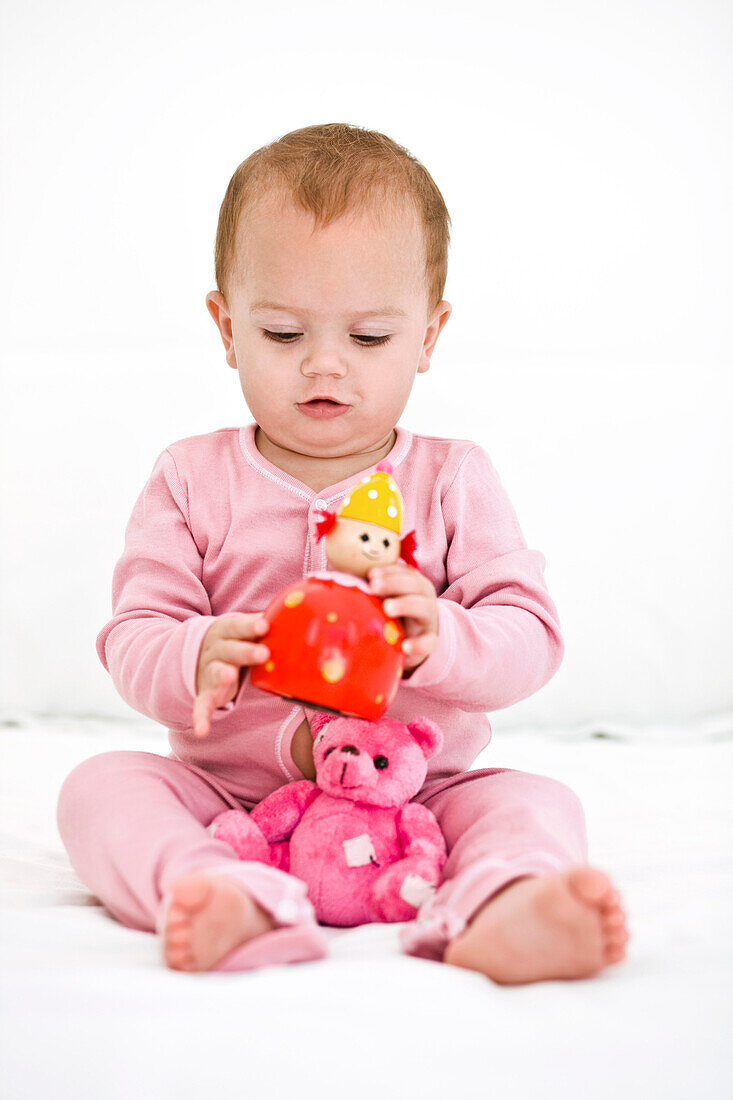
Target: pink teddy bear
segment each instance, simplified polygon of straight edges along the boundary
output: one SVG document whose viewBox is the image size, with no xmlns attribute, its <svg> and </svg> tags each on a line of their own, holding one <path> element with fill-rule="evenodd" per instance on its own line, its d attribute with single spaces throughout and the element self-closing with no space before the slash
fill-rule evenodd
<svg viewBox="0 0 733 1100">
<path fill-rule="evenodd" d="M 251 811 L 227 810 L 214 818 L 208 829 L 215 838 L 229 843 L 242 859 L 264 862 L 289 872 L 305 882 L 319 922 L 338 927 L 374 922 L 406 921 L 414 919 L 418 908 L 439 884 L 447 853 L 445 841 L 434 814 L 423 805 L 409 800 L 422 788 L 427 772 L 427 760 L 439 753 L 443 740 L 441 731 L 429 720 L 419 717 L 406 725 L 389 717 L 372 721 L 318 712 L 311 720 L 316 781 L 294 781 L 272 792 Z"/>
</svg>

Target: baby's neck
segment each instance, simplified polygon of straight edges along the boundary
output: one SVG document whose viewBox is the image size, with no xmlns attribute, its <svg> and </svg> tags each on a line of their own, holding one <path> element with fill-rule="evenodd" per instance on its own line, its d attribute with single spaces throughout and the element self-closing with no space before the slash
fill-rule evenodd
<svg viewBox="0 0 733 1100">
<path fill-rule="evenodd" d="M 255 444 L 260 453 L 274 465 L 309 487 L 312 491 L 319 493 L 324 489 L 356 475 L 362 471 L 377 463 L 390 452 L 396 439 L 396 431 L 392 431 L 385 442 L 375 447 L 358 453 L 332 458 L 312 457 L 285 449 L 272 442 L 258 425 L 255 434 Z"/>
</svg>

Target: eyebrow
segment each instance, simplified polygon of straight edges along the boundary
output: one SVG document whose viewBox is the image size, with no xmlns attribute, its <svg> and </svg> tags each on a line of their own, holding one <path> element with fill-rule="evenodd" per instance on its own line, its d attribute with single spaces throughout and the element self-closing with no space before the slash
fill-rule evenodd
<svg viewBox="0 0 733 1100">
<path fill-rule="evenodd" d="M 309 315 L 309 311 L 307 310 L 290 307 L 269 301 L 263 300 L 257 300 L 250 308 L 250 314 L 265 310 L 279 311 L 305 315 Z M 398 307 L 388 306 L 368 310 L 360 311 L 351 315 L 355 318 L 360 318 L 370 316 L 382 316 L 405 317 L 407 316 L 406 312 Z"/>
</svg>

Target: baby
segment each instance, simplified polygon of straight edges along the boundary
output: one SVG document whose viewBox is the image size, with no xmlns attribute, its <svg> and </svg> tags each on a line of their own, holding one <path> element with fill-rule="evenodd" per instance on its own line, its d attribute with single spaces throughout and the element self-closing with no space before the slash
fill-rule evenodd
<svg viewBox="0 0 733 1100">
<path fill-rule="evenodd" d="M 166 965 L 186 971 L 231 970 L 322 958 L 328 946 L 302 882 L 277 868 L 240 860 L 206 828 L 226 808 L 250 809 L 283 783 L 315 776 L 308 708 L 252 687 L 246 668 L 269 659 L 263 611 L 283 587 L 328 564 L 315 527 L 322 509 L 335 509 L 352 483 L 388 458 L 404 499 L 405 527 L 417 531 L 419 570 L 403 562 L 369 570 L 370 587 L 405 625 L 405 672 L 388 714 L 404 722 L 423 715 L 441 726 L 445 742 L 416 798 L 437 816 L 449 853 L 441 885 L 399 934 L 407 953 L 479 971 L 500 984 L 589 977 L 623 958 L 627 934 L 619 897 L 605 873 L 588 865 L 583 811 L 575 794 L 557 780 L 504 768 L 468 769 L 492 736 L 486 712 L 510 705 L 540 689 L 558 669 L 563 650 L 557 614 L 544 582 L 544 557 L 527 547 L 508 498 L 486 452 L 474 442 L 413 434 L 398 423 L 417 374 L 425 372 L 452 307 L 444 300 L 450 220 L 441 194 L 423 165 L 387 136 L 342 123 L 299 129 L 250 155 L 232 176 L 220 212 L 215 255 L 217 289 L 205 299 L 255 422 L 177 441 L 161 453 L 134 508 L 113 580 L 113 618 L 98 635 L 97 653 L 129 705 L 169 728 L 170 755 L 123 751 L 97 755 L 76 768 L 63 784 L 58 807 L 59 830 L 78 874 L 115 917 L 129 927 L 159 932 Z"/>
</svg>

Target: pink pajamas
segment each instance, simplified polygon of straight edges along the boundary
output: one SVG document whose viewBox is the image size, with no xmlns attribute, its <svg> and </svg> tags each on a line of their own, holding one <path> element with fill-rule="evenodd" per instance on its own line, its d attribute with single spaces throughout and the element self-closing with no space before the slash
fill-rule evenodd
<svg viewBox="0 0 733 1100">
<path fill-rule="evenodd" d="M 80 764 L 64 782 L 58 803 L 59 830 L 76 872 L 116 918 L 131 928 L 160 931 L 162 901 L 166 888 L 180 876 L 195 869 L 235 878 L 282 925 L 315 925 L 315 916 L 303 883 L 290 874 L 260 864 L 240 861 L 227 845 L 211 838 L 205 826 L 224 808 L 247 808 L 202 770 L 152 753 L 122 751 L 100 754 Z M 474 912 L 500 888 L 521 875 L 542 875 L 586 861 L 584 815 L 578 799 L 566 786 L 552 779 L 508 769 L 479 769 L 425 786 L 415 799 L 430 807 L 442 827 L 449 853 L 440 888 L 421 907 L 416 921 L 401 928 L 400 938 L 406 953 L 441 960 L 446 944 L 461 932 Z M 247 965 L 258 965 L 257 948 L 253 942 Z"/>
<path fill-rule="evenodd" d="M 192 715 L 199 655 L 204 636 L 218 616 L 234 612 L 262 612 L 284 587 L 328 565 L 315 525 L 321 510 L 335 510 L 358 475 L 316 492 L 269 462 L 256 447 L 256 423 L 180 440 L 161 452 L 131 514 L 112 584 L 113 617 L 98 634 L 97 652 L 121 696 L 135 709 L 167 727 L 172 751 L 169 757 L 130 752 L 106 753 L 84 762 L 66 779 L 59 801 L 59 827 L 76 872 L 119 920 L 134 928 L 156 929 L 166 888 L 186 871 L 204 868 L 236 878 L 281 924 L 307 930 L 316 957 L 317 926 L 303 884 L 284 872 L 235 858 L 233 851 L 207 834 L 206 826 L 222 809 L 253 806 L 284 783 L 304 778 L 290 756 L 290 742 L 309 709 L 253 687 L 245 672 L 234 700 L 213 714 L 211 733 L 203 740 L 193 736 Z M 539 690 L 558 669 L 564 651 L 556 609 L 546 587 L 543 554 L 527 547 L 511 503 L 487 454 L 475 443 L 414 434 L 399 426 L 389 459 L 404 500 L 404 531 L 416 530 L 418 566 L 438 595 L 438 644 L 428 658 L 404 677 L 386 715 L 405 722 L 422 715 L 443 730 L 443 748 L 429 762 L 425 785 L 416 797 L 433 811 L 444 830 L 449 854 L 442 885 L 402 933 L 402 945 L 411 953 L 436 958 L 484 900 L 509 881 L 524 874 L 542 874 L 585 861 L 584 815 L 575 795 L 555 780 L 503 769 L 468 771 L 492 737 L 487 712 L 507 707 Z"/>
</svg>

